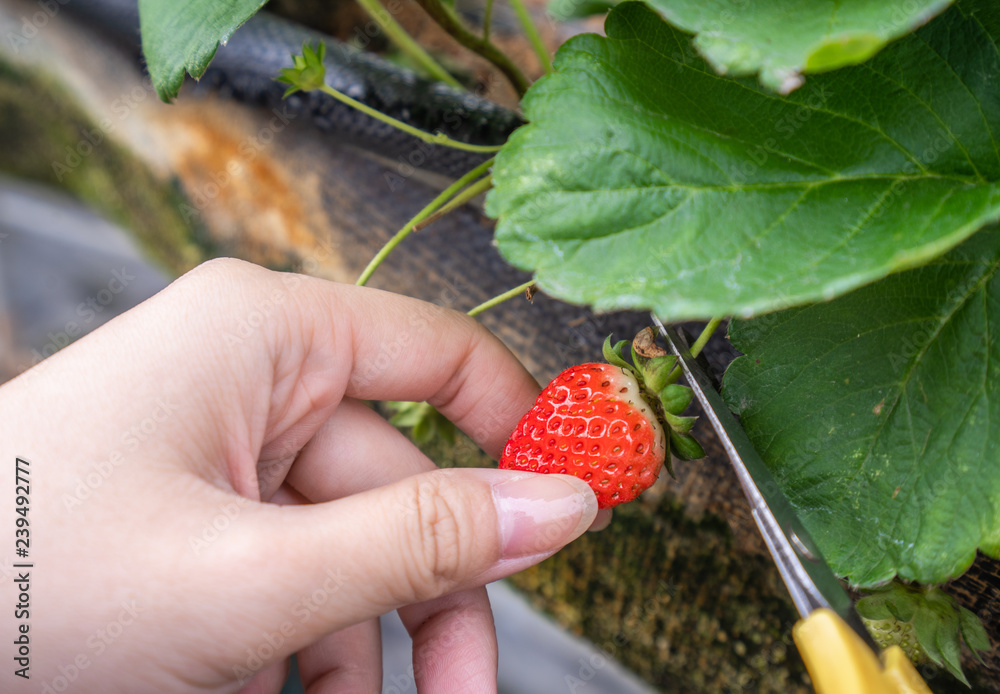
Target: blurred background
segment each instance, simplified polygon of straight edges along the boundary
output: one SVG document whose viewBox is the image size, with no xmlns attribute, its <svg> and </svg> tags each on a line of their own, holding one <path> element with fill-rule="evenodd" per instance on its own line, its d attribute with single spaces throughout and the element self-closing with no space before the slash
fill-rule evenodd
<svg viewBox="0 0 1000 694">
<path fill-rule="evenodd" d="M 366 151 L 302 110 L 289 115 L 234 97 L 233 85 L 211 80 L 185 86 L 174 105 L 159 102 L 126 40 L 73 12 L 75 0 L 0 0 L 0 383 L 148 298 L 180 274 L 212 256 L 231 255 L 276 268 L 352 283 L 374 252 L 451 180 L 413 167 L 419 147 L 395 155 Z M 618 509 L 610 529 L 582 539 L 540 565 L 490 589 L 501 643 L 500 689 L 507 694 L 570 692 L 808 692 L 808 679 L 789 636 L 796 616 L 755 529 L 735 480 L 702 421 L 708 460 L 678 464 L 637 502 Z M 464 311 L 528 278 L 503 263 L 491 243 L 492 226 L 476 200 L 404 242 L 377 272 L 370 284 Z M 569 363 L 594 360 L 606 334 L 627 338 L 646 324 L 644 315 L 599 315 L 538 295 L 532 303 L 511 300 L 481 317 L 543 383 Z M 410 0 L 400 1 L 395 17 L 472 90 L 511 108 L 517 103 L 503 76 L 450 41 Z M 404 63 L 353 1 L 275 0 L 267 8 Z M 395 616 L 384 618 L 385 694 L 413 692 L 408 638 Z M 505 3 L 497 3 L 493 37 L 534 78 L 540 67 Z M 423 448 L 441 466 L 494 464 L 461 435 L 454 444 L 433 440 Z M 551 49 L 580 30 L 600 30 L 601 17 L 558 24 L 547 18 L 542 0 L 527 3 Z M 483 19 L 483 4 L 474 0 L 457 0 L 457 9 L 471 26 Z M 708 349 L 720 371 L 733 354 L 720 334 Z M 936 692 L 953 688 L 947 676 L 930 678 Z M 980 673 L 983 690 L 1000 691 L 995 679 Z"/>
</svg>

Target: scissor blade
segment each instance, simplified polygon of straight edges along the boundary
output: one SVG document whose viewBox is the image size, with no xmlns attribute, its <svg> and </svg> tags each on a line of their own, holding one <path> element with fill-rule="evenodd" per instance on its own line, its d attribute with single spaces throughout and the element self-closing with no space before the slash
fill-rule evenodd
<svg viewBox="0 0 1000 694">
<path fill-rule="evenodd" d="M 687 345 L 672 327 L 665 327 L 654 314 L 652 319 L 679 359 L 688 382 L 728 454 L 751 507 L 753 516 L 799 613 L 804 617 L 819 607 L 827 607 L 833 610 L 859 634 L 874 650 L 878 651 L 853 607 L 849 597 L 827 564 L 785 495 L 780 489 L 741 426 L 729 410 L 707 375 L 691 356 Z"/>
</svg>

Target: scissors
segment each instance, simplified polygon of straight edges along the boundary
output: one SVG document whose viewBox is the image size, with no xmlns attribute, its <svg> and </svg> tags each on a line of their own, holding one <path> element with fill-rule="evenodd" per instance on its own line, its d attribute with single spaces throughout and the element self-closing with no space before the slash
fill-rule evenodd
<svg viewBox="0 0 1000 694">
<path fill-rule="evenodd" d="M 678 359 L 689 384 L 727 453 L 751 507 L 753 517 L 801 617 L 793 628 L 793 637 L 818 694 L 932 694 L 930 690 L 900 646 L 893 646 L 881 652 L 872 640 L 853 606 L 850 598 L 814 543 L 787 498 L 780 489 L 739 423 L 729 410 L 706 373 L 691 356 L 686 342 L 672 327 L 667 327 L 653 314 L 652 319 Z"/>
</svg>

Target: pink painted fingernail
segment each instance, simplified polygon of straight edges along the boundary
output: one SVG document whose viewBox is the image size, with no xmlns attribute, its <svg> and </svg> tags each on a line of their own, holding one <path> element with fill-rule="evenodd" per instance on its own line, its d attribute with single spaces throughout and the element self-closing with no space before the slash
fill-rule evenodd
<svg viewBox="0 0 1000 694">
<path fill-rule="evenodd" d="M 529 556 L 557 550 L 586 531 L 593 521 L 597 511 L 597 499 L 587 483 L 567 475 L 537 475 L 500 483 L 493 488 L 494 499 L 500 523 L 503 557 L 510 558 Z"/>
</svg>

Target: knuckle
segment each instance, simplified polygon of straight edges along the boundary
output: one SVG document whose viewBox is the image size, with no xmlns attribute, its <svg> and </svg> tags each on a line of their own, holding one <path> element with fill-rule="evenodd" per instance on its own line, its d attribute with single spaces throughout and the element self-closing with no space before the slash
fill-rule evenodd
<svg viewBox="0 0 1000 694">
<path fill-rule="evenodd" d="M 413 512 L 408 514 L 403 537 L 404 548 L 409 557 L 409 581 L 417 599 L 425 599 L 442 594 L 460 582 L 470 554 L 469 537 L 473 535 L 474 514 L 461 488 L 450 480 L 447 475 L 430 474 L 414 477 L 412 485 Z"/>
<path fill-rule="evenodd" d="M 238 274 L 250 265 L 249 263 L 232 257 L 216 257 L 201 263 L 187 274 L 192 277 L 198 278 L 202 276 L 231 275 Z"/>
<path fill-rule="evenodd" d="M 202 292 L 214 287 L 229 285 L 240 280 L 253 265 L 238 259 L 227 257 L 219 257 L 205 261 L 187 272 L 173 284 L 187 291 Z"/>
</svg>

